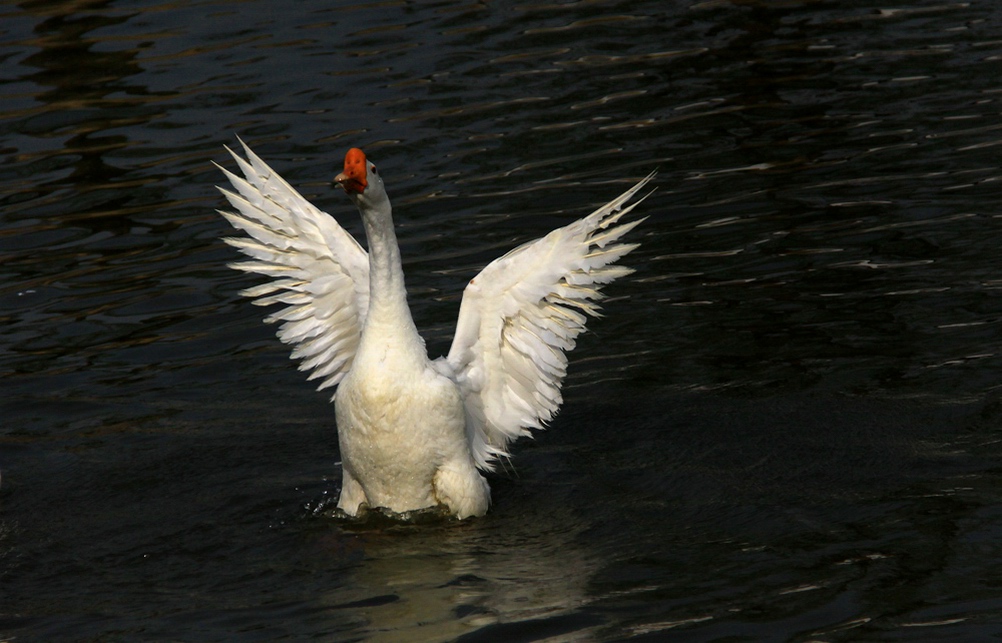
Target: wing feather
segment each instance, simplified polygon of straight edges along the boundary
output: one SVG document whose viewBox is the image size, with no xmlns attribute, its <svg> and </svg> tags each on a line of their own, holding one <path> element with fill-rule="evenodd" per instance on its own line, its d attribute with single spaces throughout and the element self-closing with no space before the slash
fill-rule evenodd
<svg viewBox="0 0 1002 643">
<path fill-rule="evenodd" d="M 249 260 L 231 263 L 232 268 L 269 277 L 270 281 L 241 290 L 241 294 L 253 299 L 254 304 L 263 306 L 280 305 L 284 307 L 266 317 L 266 323 L 283 322 L 276 334 L 282 342 L 295 345 L 290 357 L 302 360 L 299 370 L 311 371 L 308 380 L 323 378 L 320 389 L 336 385 L 350 368 L 359 340 L 368 305 L 368 255 L 356 240 L 331 217 L 311 204 L 241 141 L 246 160 L 228 148 L 243 177 L 220 167 L 234 189 L 219 188 L 235 211 L 219 213 L 235 228 L 248 236 L 224 238 L 225 242 L 247 256 Z"/>
<path fill-rule="evenodd" d="M 553 418 L 562 402 L 560 388 L 567 369 L 567 353 L 575 347 L 575 339 L 584 329 L 589 316 L 599 316 L 598 302 L 602 297 L 601 286 L 633 272 L 614 263 L 639 246 L 634 243 L 620 243 L 620 239 L 645 219 L 616 224 L 647 196 L 626 205 L 654 176 L 654 172 L 621 195 L 584 218 L 519 247 L 488 265 L 465 289 L 453 344 L 445 362 L 463 391 L 467 417 L 468 435 L 478 467 L 490 469 L 497 458 L 507 456 L 507 445 L 516 438 L 530 434 L 529 429 L 540 429 Z"/>
</svg>

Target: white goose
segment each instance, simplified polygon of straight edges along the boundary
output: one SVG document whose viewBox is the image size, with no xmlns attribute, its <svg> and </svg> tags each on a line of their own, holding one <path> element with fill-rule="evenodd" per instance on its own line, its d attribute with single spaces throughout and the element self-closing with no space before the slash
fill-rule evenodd
<svg viewBox="0 0 1002 643">
<path fill-rule="evenodd" d="M 644 199 L 623 207 L 655 174 L 586 217 L 521 246 L 489 264 L 464 290 L 456 332 L 448 357 L 430 360 L 409 311 L 399 250 L 383 181 L 360 149 L 350 149 L 336 181 L 354 201 L 361 214 L 369 246 L 368 254 L 333 218 L 308 202 L 242 142 L 247 161 L 230 151 L 245 177 L 241 178 L 221 167 L 237 192 L 219 188 L 238 213 L 219 211 L 234 226 L 250 236 L 224 240 L 252 258 L 231 267 L 268 276 L 272 281 L 241 291 L 258 305 L 286 304 L 264 320 L 284 322 L 277 333 L 282 342 L 296 345 L 291 358 L 303 360 L 299 370 L 313 370 L 308 379 L 322 379 L 319 389 L 339 385 L 334 400 L 344 476 L 338 507 L 353 516 L 365 505 L 403 512 L 443 505 L 459 519 L 485 514 L 490 504 L 489 486 L 478 470 L 491 470 L 496 459 L 507 455 L 508 443 L 551 420 L 562 401 L 560 388 L 575 337 L 585 329 L 586 313 L 596 317 L 600 286 L 633 271 L 612 264 L 639 245 L 619 243 L 620 238 L 644 220 L 614 225 Z"/>
</svg>

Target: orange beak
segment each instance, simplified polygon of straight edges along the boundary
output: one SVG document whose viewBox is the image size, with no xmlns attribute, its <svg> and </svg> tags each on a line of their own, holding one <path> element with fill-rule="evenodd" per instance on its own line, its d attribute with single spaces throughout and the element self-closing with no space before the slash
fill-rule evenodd
<svg viewBox="0 0 1002 643">
<path fill-rule="evenodd" d="M 351 194 L 360 194 L 367 188 L 367 167 L 365 154 L 359 148 L 352 148 L 346 153 L 343 172 L 339 174 L 335 177 L 335 182 L 341 186 L 345 191 Z"/>
</svg>

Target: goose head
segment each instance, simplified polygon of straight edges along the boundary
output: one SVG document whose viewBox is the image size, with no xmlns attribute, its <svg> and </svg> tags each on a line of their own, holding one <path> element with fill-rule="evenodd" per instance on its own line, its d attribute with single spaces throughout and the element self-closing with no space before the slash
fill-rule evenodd
<svg viewBox="0 0 1002 643">
<path fill-rule="evenodd" d="M 334 180 L 352 199 L 362 212 L 388 208 L 389 204 L 382 179 L 379 175 L 374 164 L 368 160 L 362 149 L 352 148 L 346 153 L 343 171 L 336 176 Z"/>
</svg>

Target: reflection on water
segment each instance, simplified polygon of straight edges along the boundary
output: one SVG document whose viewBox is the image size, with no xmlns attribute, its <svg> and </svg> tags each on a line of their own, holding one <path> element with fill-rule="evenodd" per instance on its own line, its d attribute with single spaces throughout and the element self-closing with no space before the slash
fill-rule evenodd
<svg viewBox="0 0 1002 643">
<path fill-rule="evenodd" d="M 545 527 L 542 532 L 519 528 L 513 530 L 490 520 L 441 528 L 422 528 L 420 532 L 400 529 L 358 534 L 356 546 L 364 549 L 367 560 L 342 578 L 346 586 L 320 596 L 321 603 L 350 614 L 351 627 L 371 640 L 404 641 L 421 639 L 450 640 L 473 630 L 483 630 L 485 636 L 510 637 L 506 623 L 535 622 L 542 628 L 565 628 L 581 636 L 596 620 L 574 614 L 587 601 L 586 586 L 597 565 L 575 540 L 573 528 L 557 530 Z"/>
<path fill-rule="evenodd" d="M 1002 370 L 998 196 L 1000 9 L 985 3 L 940 3 L 877 9 L 860 3 L 638 2 L 337 6 L 248 2 L 124 4 L 101 1 L 23 3 L 0 8 L 0 378 L 0 640 L 329 638 L 391 640 L 538 639 L 967 640 L 999 635 L 998 387 Z M 631 263 L 639 272 L 616 290 L 572 357 L 564 412 L 544 434 L 518 445 L 510 467 L 491 478 L 495 503 L 488 517 L 472 522 L 357 529 L 316 512 L 338 493 L 332 409 L 297 373 L 280 344 L 236 293 L 252 282 L 224 266 L 236 258 L 222 243 L 216 167 L 237 134 L 356 236 L 362 229 L 352 206 L 329 187 L 335 159 L 357 144 L 378 160 L 394 202 L 415 318 L 434 355 L 447 348 L 463 285 L 488 261 L 602 203 L 657 166 L 660 183 Z"/>
</svg>

